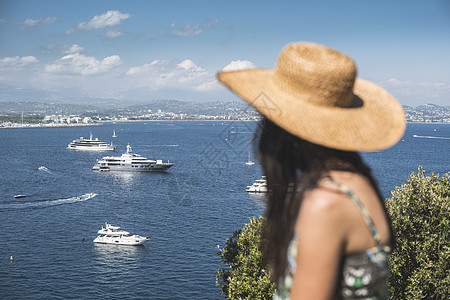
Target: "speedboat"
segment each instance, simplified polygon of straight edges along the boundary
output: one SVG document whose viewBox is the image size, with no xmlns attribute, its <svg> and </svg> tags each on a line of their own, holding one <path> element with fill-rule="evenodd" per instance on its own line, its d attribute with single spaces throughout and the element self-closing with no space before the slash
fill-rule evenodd
<svg viewBox="0 0 450 300">
<path fill-rule="evenodd" d="M 98 232 L 99 235 L 94 239 L 94 243 L 114 244 L 125 245 L 142 245 L 151 238 L 149 237 L 145 237 L 138 235 L 133 235 L 126 231 L 125 231 L 118 226 L 114 226 L 105 222 L 105 227 L 102 227 Z"/>
<path fill-rule="evenodd" d="M 98 138 L 93 139 L 92 133 L 90 133 L 90 137 L 89 138 L 85 138 L 81 137 L 78 139 L 73 140 L 73 141 L 68 144 L 67 149 L 72 150 L 98 151 L 114 151 L 116 147 L 116 146 L 111 143 L 109 144 L 106 143 L 98 140 Z"/>
<path fill-rule="evenodd" d="M 267 184 L 266 177 L 262 175 L 261 179 L 255 180 L 251 186 L 247 186 L 246 192 L 258 192 L 265 193 L 268 191 L 267 188 Z"/>
<path fill-rule="evenodd" d="M 141 172 L 162 171 L 166 171 L 175 164 L 168 162 L 165 163 L 160 160 L 151 160 L 138 154 L 132 153 L 132 148 L 128 143 L 126 153 L 122 154 L 120 157 L 116 156 L 106 156 L 98 160 L 96 164 L 92 168 L 92 170 L 97 171 L 126 171 Z"/>
</svg>

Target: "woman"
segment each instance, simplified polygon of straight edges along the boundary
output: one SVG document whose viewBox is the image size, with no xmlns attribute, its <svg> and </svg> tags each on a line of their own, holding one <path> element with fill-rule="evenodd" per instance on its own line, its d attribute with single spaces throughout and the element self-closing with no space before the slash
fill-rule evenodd
<svg viewBox="0 0 450 300">
<path fill-rule="evenodd" d="M 278 286 L 276 299 L 387 299 L 386 277 L 388 273 L 387 260 L 391 245 L 394 239 L 381 195 L 369 168 L 363 162 L 357 151 L 374 151 L 393 146 L 402 136 L 405 129 L 405 119 L 401 105 L 381 87 L 361 79 L 356 79 L 356 66 L 350 58 L 340 52 L 321 45 L 310 43 L 296 43 L 287 46 L 281 53 L 275 70 L 255 69 L 218 73 L 218 79 L 263 114 L 259 145 L 259 158 L 270 189 L 267 213 L 268 226 L 267 233 L 268 243 L 266 250 L 272 276 Z"/>
</svg>

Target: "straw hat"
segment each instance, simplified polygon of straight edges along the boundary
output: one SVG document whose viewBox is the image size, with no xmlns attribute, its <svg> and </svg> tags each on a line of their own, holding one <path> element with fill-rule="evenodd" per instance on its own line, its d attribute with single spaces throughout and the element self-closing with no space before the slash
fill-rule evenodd
<svg viewBox="0 0 450 300">
<path fill-rule="evenodd" d="M 291 44 L 282 50 L 275 69 L 252 69 L 217 73 L 218 80 L 272 121 L 292 134 L 306 140 L 326 147 L 349 151 L 371 151 L 383 149 L 394 145 L 402 136 L 406 126 L 404 113 L 402 107 L 389 93 L 379 86 L 366 80 L 356 79 L 356 66 L 349 57 L 333 49 L 317 44 L 304 42 Z"/>
</svg>

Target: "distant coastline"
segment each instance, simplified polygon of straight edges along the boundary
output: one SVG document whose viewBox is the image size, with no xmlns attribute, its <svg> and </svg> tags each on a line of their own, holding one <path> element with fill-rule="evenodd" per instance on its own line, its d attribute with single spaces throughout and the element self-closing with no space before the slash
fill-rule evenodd
<svg viewBox="0 0 450 300">
<path fill-rule="evenodd" d="M 191 119 L 185 120 L 173 119 L 175 120 L 163 119 L 160 120 L 156 119 L 151 119 L 147 120 L 119 120 L 115 121 L 109 120 L 105 120 L 101 122 L 96 123 L 84 124 L 52 124 L 54 123 L 46 124 L 18 124 L 14 124 L 14 126 L 1 126 L 0 124 L 0 129 L 10 129 L 45 128 L 52 128 L 75 127 L 82 127 L 101 126 L 105 124 L 117 123 L 121 123 L 154 122 L 193 122 L 231 122 L 254 122 L 259 120 L 251 119 L 236 119 L 222 120 L 200 119 Z M 407 121 L 407 124 L 419 124 L 442 125 L 449 125 L 449 123 L 441 122 L 425 122 Z"/>
<path fill-rule="evenodd" d="M 96 126 L 100 126 L 104 124 L 102 123 L 81 124 L 55 124 L 51 123 L 49 124 L 40 123 L 36 124 L 13 124 L 9 126 L 0 126 L 0 129 L 16 129 L 37 128 L 52 128 L 71 127 L 81 127 Z"/>
<path fill-rule="evenodd" d="M 158 100 L 153 102 L 117 107 L 110 106 L 98 107 L 88 104 L 39 103 L 35 102 L 10 102 L 0 101 L 0 129 L 68 127 L 75 126 L 97 126 L 103 123 L 124 122 L 133 122 L 192 121 L 258 121 L 261 117 L 254 108 L 243 102 L 194 102 L 174 100 Z M 427 104 L 414 107 L 404 105 L 405 116 L 407 123 L 430 124 L 450 124 L 450 106 L 442 106 L 431 104 Z"/>
</svg>

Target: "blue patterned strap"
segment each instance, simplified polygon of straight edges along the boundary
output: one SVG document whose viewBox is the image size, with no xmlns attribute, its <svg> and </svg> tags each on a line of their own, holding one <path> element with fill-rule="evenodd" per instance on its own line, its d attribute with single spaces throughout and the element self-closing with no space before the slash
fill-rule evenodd
<svg viewBox="0 0 450 300">
<path fill-rule="evenodd" d="M 388 261 L 391 250 L 390 246 L 386 245 L 381 245 L 372 248 L 366 251 L 366 254 L 372 262 L 376 263 L 379 267 L 383 268 L 387 268 Z"/>
<path fill-rule="evenodd" d="M 365 206 L 364 206 L 350 189 L 346 186 L 337 181 L 336 181 L 329 177 L 327 177 L 322 180 L 326 180 L 332 183 L 338 187 L 338 188 L 349 196 L 353 202 L 359 209 L 363 217 L 366 224 L 370 230 L 372 234 L 376 244 L 379 248 L 381 245 L 381 239 L 377 229 L 376 228 L 368 211 Z"/>
</svg>

